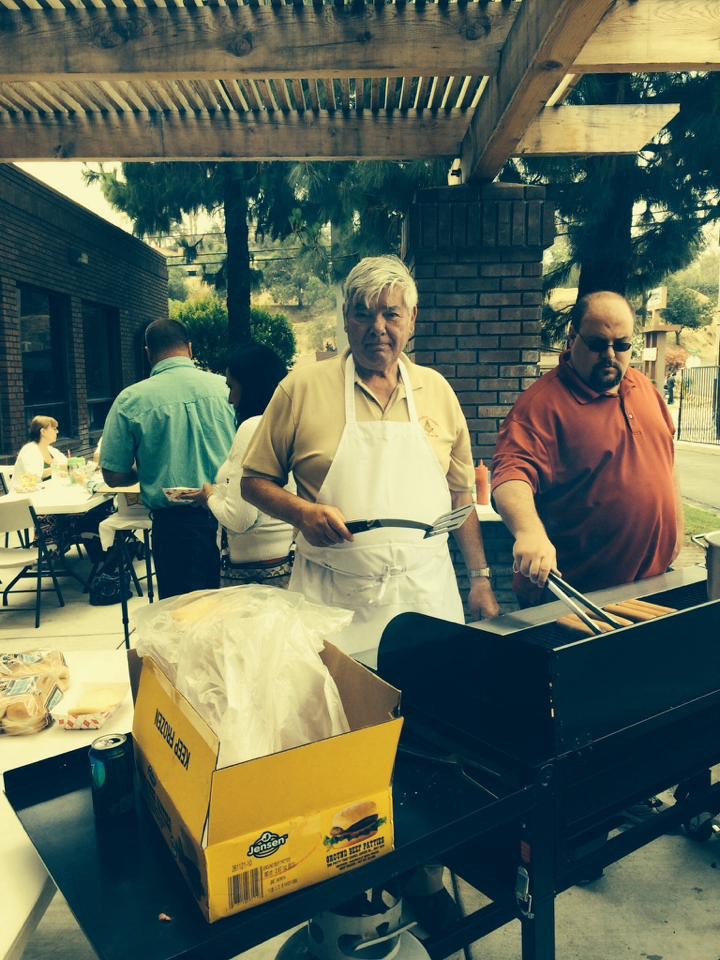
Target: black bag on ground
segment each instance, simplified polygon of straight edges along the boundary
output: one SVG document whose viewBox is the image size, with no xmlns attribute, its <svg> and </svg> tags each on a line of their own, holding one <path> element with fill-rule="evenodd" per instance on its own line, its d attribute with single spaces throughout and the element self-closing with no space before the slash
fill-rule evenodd
<svg viewBox="0 0 720 960">
<path fill-rule="evenodd" d="M 94 577 L 89 586 L 89 604 L 94 605 L 110 605 L 121 602 L 121 588 L 119 572 L 101 572 Z M 129 599 L 131 594 L 128 581 L 125 583 L 125 600 Z"/>
</svg>

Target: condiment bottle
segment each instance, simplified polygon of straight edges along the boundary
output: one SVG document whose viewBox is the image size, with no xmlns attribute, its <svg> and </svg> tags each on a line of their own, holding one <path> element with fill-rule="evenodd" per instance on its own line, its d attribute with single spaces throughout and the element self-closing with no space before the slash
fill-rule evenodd
<svg viewBox="0 0 720 960">
<path fill-rule="evenodd" d="M 490 501 L 490 494 L 489 471 L 481 459 L 475 470 L 476 496 L 476 502 L 480 505 L 489 505 Z"/>
</svg>

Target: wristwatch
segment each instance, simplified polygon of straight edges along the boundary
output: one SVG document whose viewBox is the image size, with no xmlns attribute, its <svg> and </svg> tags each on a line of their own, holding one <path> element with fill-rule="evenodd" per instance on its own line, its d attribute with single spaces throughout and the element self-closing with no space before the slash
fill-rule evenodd
<svg viewBox="0 0 720 960">
<path fill-rule="evenodd" d="M 484 578 L 490 580 L 492 579 L 492 571 L 489 566 L 485 566 L 477 569 L 469 569 L 469 576 L 472 580 L 472 578 Z"/>
</svg>

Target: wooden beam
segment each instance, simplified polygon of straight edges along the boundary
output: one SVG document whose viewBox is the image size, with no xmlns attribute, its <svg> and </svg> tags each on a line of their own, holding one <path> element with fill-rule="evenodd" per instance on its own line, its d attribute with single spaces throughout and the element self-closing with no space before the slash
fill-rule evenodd
<svg viewBox="0 0 720 960">
<path fill-rule="evenodd" d="M 303 115 L 231 114 L 219 113 L 181 116 L 141 113 L 119 116 L 115 114 L 60 118 L 50 116 L 0 115 L 0 162 L 44 159 L 97 161 L 114 159 L 132 161 L 172 160 L 295 159 L 307 160 L 394 159 L 418 159 L 456 156 L 467 125 L 467 116 L 459 112 L 421 117 L 364 113 L 320 115 L 307 111 Z"/>
<path fill-rule="evenodd" d="M 642 104 L 638 105 L 567 106 L 546 108 L 532 123 L 516 149 L 516 156 L 543 156 L 609 154 L 636 154 L 678 113 L 679 104 Z"/>
<path fill-rule="evenodd" d="M 720 0 L 618 0 L 580 52 L 573 65 L 573 71 L 577 73 L 620 72 L 664 72 L 689 70 L 710 71 L 720 70 Z"/>
<path fill-rule="evenodd" d="M 463 180 L 492 180 L 510 156 L 514 154 L 523 135 L 562 79 L 611 4 L 613 0 L 524 0 L 507 39 L 497 75 L 490 78 L 476 111 L 462 147 L 462 162 Z"/>
<path fill-rule="evenodd" d="M 166 78 L 308 77 L 397 76 L 416 74 L 420 67 L 426 75 L 494 73 L 519 4 L 469 2 L 464 4 L 350 5 L 343 7 L 326 4 L 321 8 L 286 6 L 191 7 L 170 9 L 62 10 L 13 11 L 0 6 L 0 81 L 62 77 L 111 79 Z"/>
</svg>

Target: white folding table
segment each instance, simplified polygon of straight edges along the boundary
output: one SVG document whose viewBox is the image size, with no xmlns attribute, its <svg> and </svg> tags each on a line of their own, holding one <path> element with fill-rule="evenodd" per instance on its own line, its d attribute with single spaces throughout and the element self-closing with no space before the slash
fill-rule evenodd
<svg viewBox="0 0 720 960">
<path fill-rule="evenodd" d="M 43 915 L 55 892 L 55 886 L 3 793 L 0 797 L 0 916 L 0 960 L 17 960 L 21 957 L 27 942 Z M 65 654 L 70 671 L 70 685 L 80 682 L 127 682 L 127 694 L 119 709 L 110 717 L 99 731 L 65 730 L 56 724 L 39 733 L 26 736 L 0 735 L 0 772 L 66 752 L 91 743 L 97 736 L 113 732 L 125 733 L 131 729 L 133 712 L 128 675 L 127 656 L 124 650 L 106 651 L 73 651 Z"/>
</svg>

